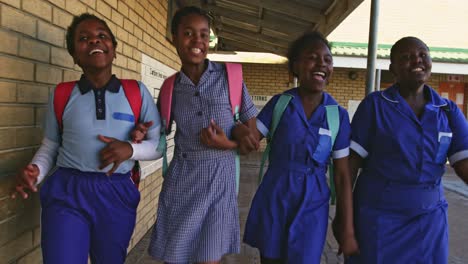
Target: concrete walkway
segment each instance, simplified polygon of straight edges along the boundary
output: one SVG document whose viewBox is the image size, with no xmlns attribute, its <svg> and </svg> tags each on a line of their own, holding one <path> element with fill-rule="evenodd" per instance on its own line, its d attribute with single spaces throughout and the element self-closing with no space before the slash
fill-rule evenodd
<svg viewBox="0 0 468 264">
<path fill-rule="evenodd" d="M 468 228 L 466 220 L 468 216 L 468 186 L 459 179 L 451 168 L 447 166 L 447 171 L 443 178 L 445 193 L 449 206 L 449 241 L 450 247 L 448 264 L 464 264 L 468 263 Z M 241 236 L 243 233 L 244 227 L 251 201 L 257 187 L 260 155 L 257 153 L 241 158 L 241 178 L 239 200 L 238 198 L 241 228 Z M 146 252 L 149 242 L 151 229 L 129 254 L 126 264 L 161 264 L 163 263 L 152 260 Z M 259 258 L 257 250 L 242 243 L 240 254 L 227 256 L 222 261 L 223 264 L 260 264 Z M 342 257 L 336 257 L 338 246 L 332 235 L 329 227 L 326 243 L 320 264 L 334 264 L 343 263 Z M 335 209 L 332 205 L 330 209 L 329 222 L 331 222 Z"/>
<path fill-rule="evenodd" d="M 260 153 L 254 153 L 241 158 L 241 166 L 240 191 L 238 199 L 240 223 L 241 223 L 241 238 L 243 235 L 244 228 L 251 202 L 257 188 L 260 159 Z M 147 253 L 147 249 L 150 239 L 151 229 L 138 244 L 132 249 L 127 258 L 126 264 L 161 264 L 163 263 L 153 260 Z M 241 254 L 225 256 L 222 261 L 223 264 L 260 264 L 259 255 L 257 250 L 245 244 L 241 244 Z M 321 264 L 334 264 L 343 263 L 342 257 L 337 257 L 336 253 L 338 249 L 338 245 L 331 234 L 331 230 L 329 230 L 325 247 L 322 257 Z M 330 208 L 330 214 L 329 222 L 332 219 L 335 209 L 332 205 Z"/>
</svg>

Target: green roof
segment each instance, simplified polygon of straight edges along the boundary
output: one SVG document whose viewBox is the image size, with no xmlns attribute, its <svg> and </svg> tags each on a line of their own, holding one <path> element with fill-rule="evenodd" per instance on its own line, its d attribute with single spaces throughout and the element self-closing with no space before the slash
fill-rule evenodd
<svg viewBox="0 0 468 264">
<path fill-rule="evenodd" d="M 451 48 L 429 47 L 432 60 L 436 62 L 464 63 L 468 63 L 468 49 L 455 48 Z M 335 42 L 331 42 L 332 50 L 332 55 L 337 56 L 366 57 L 367 53 L 368 44 L 366 43 Z M 377 57 L 383 59 L 389 59 L 390 54 L 390 50 L 392 45 L 383 44 L 379 44 L 377 48 Z"/>
</svg>

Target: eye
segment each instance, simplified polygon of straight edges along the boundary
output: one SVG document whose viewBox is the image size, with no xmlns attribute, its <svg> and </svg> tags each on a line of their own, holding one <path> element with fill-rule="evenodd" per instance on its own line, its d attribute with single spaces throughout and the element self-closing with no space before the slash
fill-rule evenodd
<svg viewBox="0 0 468 264">
<path fill-rule="evenodd" d="M 192 31 L 184 31 L 183 35 L 184 33 L 184 36 L 189 37 L 191 37 L 193 35 Z"/>
<path fill-rule="evenodd" d="M 80 41 L 87 41 L 88 39 L 88 37 L 86 36 L 81 36 L 77 39 Z"/>
<path fill-rule="evenodd" d="M 205 39 L 209 39 L 209 34 L 205 33 L 201 33 L 201 35 L 200 35 L 202 39 L 207 40 Z"/>
<path fill-rule="evenodd" d="M 403 60 L 410 60 L 410 55 L 408 54 L 403 54 L 399 57 Z"/>
<path fill-rule="evenodd" d="M 103 39 L 107 38 L 107 35 L 103 33 L 101 33 L 97 36 L 101 39 Z"/>
</svg>

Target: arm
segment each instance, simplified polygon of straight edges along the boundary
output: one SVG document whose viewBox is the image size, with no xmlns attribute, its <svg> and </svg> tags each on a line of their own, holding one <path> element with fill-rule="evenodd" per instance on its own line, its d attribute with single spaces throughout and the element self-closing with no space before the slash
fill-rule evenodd
<svg viewBox="0 0 468 264">
<path fill-rule="evenodd" d="M 12 194 L 12 198 L 16 198 L 17 195 L 20 195 L 23 199 L 27 199 L 29 195 L 27 194 L 26 190 L 30 190 L 37 193 L 37 185 L 44 179 L 46 175 L 52 168 L 55 164 L 55 160 L 58 152 L 59 144 L 51 140 L 44 138 L 40 147 L 33 158 L 30 164 L 20 170 L 16 175 L 16 182 L 15 187 Z"/>
<path fill-rule="evenodd" d="M 130 137 L 132 137 L 132 142 L 123 141 L 101 135 L 98 136 L 98 139 L 108 144 L 100 152 L 100 156 L 101 162 L 100 169 L 104 168 L 113 163 L 115 165 L 107 173 L 107 175 L 111 175 L 118 167 L 123 162 L 129 159 L 136 160 L 153 160 L 161 157 L 163 155 L 157 149 L 159 142 L 161 125 L 159 113 L 152 97 L 144 84 L 140 82 L 139 85 L 142 96 L 141 115 L 140 113 L 139 123 L 134 130 L 130 133 Z M 140 136 L 140 143 L 134 142 L 137 136 Z"/>
<path fill-rule="evenodd" d="M 202 129 L 200 135 L 200 139 L 203 144 L 211 148 L 214 148 L 222 150 L 230 150 L 238 148 L 239 144 L 235 141 L 228 139 L 222 128 L 217 125 L 212 119 L 208 127 Z"/>
<path fill-rule="evenodd" d="M 255 117 L 248 120 L 245 124 L 241 123 L 237 124 L 232 130 L 232 135 L 233 139 L 238 142 L 240 153 L 244 155 L 250 153 L 250 152 L 259 148 L 259 142 L 264 136 L 257 130 L 256 119 Z"/>
<path fill-rule="evenodd" d="M 354 231 L 353 212 L 352 189 L 352 185 L 349 168 L 348 157 L 338 159 L 334 159 L 335 173 L 335 186 L 337 195 L 336 216 L 337 222 L 334 221 L 335 228 L 335 237 L 338 241 L 340 245 L 340 248 L 345 256 L 356 254 L 359 250 Z"/>
<path fill-rule="evenodd" d="M 453 167 L 457 175 L 467 184 L 468 184 L 468 158 L 456 162 L 453 166 Z"/>
</svg>

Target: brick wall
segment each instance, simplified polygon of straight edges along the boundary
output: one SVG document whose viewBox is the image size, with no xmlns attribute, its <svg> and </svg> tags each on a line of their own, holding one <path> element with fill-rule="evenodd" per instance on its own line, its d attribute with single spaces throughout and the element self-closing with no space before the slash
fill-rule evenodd
<svg viewBox="0 0 468 264">
<path fill-rule="evenodd" d="M 13 182 L 13 174 L 21 167 L 28 163 L 39 146 L 42 136 L 40 126 L 42 122 L 48 97 L 56 83 L 80 78 L 81 70 L 73 62 L 66 50 L 65 31 L 73 16 L 85 12 L 95 13 L 106 21 L 117 38 L 117 59 L 114 64 L 114 72 L 118 77 L 140 79 L 142 52 L 174 69 L 179 69 L 179 59 L 174 49 L 166 39 L 167 1 L 145 0 L 0 0 L 0 74 L 0 111 L 2 115 L 0 122 L 0 263 L 41 263 L 38 194 L 25 201 L 10 199 L 8 195 Z M 142 199 L 138 210 L 137 225 L 130 246 L 134 246 L 154 222 L 157 202 L 162 180 L 159 170 L 141 182 Z"/>
<path fill-rule="evenodd" d="M 243 64 L 244 79 L 248 88 L 250 95 L 267 95 L 271 96 L 282 92 L 292 86 L 289 76 L 286 64 Z M 348 107 L 348 100 L 362 100 L 365 95 L 366 69 L 353 69 L 357 74 L 357 78 L 354 80 L 349 79 L 348 74 L 351 69 L 341 68 L 335 68 L 330 82 L 327 87 L 326 91 L 332 95 L 337 100 L 339 104 L 346 108 Z M 433 73 L 428 83 L 431 86 L 437 91 L 440 83 L 447 80 L 447 75 Z M 465 82 L 468 82 L 468 75 L 464 77 Z M 468 96 L 465 96 L 465 101 L 468 102 Z"/>
</svg>

